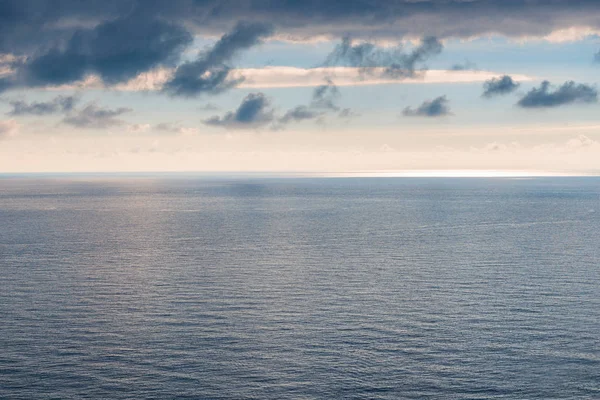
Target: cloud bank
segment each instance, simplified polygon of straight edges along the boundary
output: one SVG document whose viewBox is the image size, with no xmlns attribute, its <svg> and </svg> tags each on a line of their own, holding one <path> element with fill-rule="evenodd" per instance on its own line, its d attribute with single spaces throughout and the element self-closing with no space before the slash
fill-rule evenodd
<svg viewBox="0 0 600 400">
<path fill-rule="evenodd" d="M 224 34 L 241 20 L 257 23 L 274 24 L 280 36 L 299 39 L 323 36 L 339 38 L 348 35 L 355 38 L 394 39 L 405 36 L 420 37 L 427 35 L 439 37 L 471 37 L 479 35 L 498 34 L 514 37 L 537 37 L 549 35 L 553 32 L 578 27 L 598 30 L 600 26 L 597 16 L 600 6 L 596 0 L 421 0 L 329 0 L 325 2 L 310 1 L 232 0 L 172 0 L 168 1 L 112 0 L 95 1 L 63 0 L 52 2 L 44 0 L 4 0 L 0 5 L 0 53 L 33 52 L 53 42 L 66 42 L 80 29 L 132 16 L 136 16 L 138 24 L 159 20 L 182 27 L 190 32 L 217 35 Z M 127 35 L 136 35 L 129 30 L 120 39 L 128 41 Z"/>
</svg>

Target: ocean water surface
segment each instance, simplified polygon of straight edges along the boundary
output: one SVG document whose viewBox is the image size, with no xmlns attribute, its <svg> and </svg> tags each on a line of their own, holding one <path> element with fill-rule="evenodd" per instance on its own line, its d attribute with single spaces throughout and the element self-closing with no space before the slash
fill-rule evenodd
<svg viewBox="0 0 600 400">
<path fill-rule="evenodd" d="M 27 177 L 0 177 L 0 398 L 13 399 L 456 399 L 600 399 L 600 178 L 477 179 L 393 178 L 218 178 L 182 177 Z"/>
</svg>

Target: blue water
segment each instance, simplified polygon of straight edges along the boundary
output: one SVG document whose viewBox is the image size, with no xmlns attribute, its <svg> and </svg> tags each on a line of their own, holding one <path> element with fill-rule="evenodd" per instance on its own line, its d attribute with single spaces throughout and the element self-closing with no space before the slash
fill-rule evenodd
<svg viewBox="0 0 600 400">
<path fill-rule="evenodd" d="M 600 399 L 600 178 L 488 179 L 294 179 L 159 177 L 79 177 L 5 177 L 0 179 L 0 399 L 123 399 L 128 398 L 179 399 L 476 399 Z"/>
</svg>

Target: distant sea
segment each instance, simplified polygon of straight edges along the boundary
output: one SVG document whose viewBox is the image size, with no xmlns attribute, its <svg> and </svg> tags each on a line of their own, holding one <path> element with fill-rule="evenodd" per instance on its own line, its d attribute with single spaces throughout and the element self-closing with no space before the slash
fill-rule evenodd
<svg viewBox="0 0 600 400">
<path fill-rule="evenodd" d="M 493 179 L 489 178 L 243 178 L 67 176 L 41 177 L 5 176 L 0 179 L 0 398 L 5 399 L 588 399 L 600 398 L 600 178 Z"/>
</svg>

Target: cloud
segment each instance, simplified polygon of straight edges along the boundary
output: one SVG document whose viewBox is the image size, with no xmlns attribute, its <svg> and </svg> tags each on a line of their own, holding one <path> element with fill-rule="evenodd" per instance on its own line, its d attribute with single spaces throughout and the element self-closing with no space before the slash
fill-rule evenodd
<svg viewBox="0 0 600 400">
<path fill-rule="evenodd" d="M 79 128 L 102 129 L 123 125 L 126 123 L 117 117 L 121 115 L 132 111 L 132 109 L 123 107 L 115 109 L 102 108 L 94 104 L 89 104 L 83 109 L 64 118 L 63 123 Z"/>
<path fill-rule="evenodd" d="M 239 107 L 233 112 L 227 112 L 223 117 L 214 116 L 204 121 L 205 125 L 215 126 L 233 129 L 256 128 L 269 124 L 274 120 L 274 113 L 270 105 L 270 101 L 265 97 L 263 93 L 251 93 L 245 97 Z"/>
<path fill-rule="evenodd" d="M 451 115 L 446 96 L 441 96 L 431 100 L 423 102 L 420 106 L 415 109 L 408 107 L 404 109 L 402 114 L 405 116 L 414 117 L 412 116 L 427 117 L 439 117 Z"/>
<path fill-rule="evenodd" d="M 99 77 L 104 84 L 111 85 L 130 80 L 142 73 L 160 66 L 174 65 L 181 53 L 192 41 L 192 35 L 179 25 L 156 18 L 149 18 L 145 15 L 132 14 L 102 22 L 92 28 L 78 28 L 66 37 L 41 52 L 37 52 L 28 57 L 25 62 L 17 66 L 13 75 L 0 79 L 0 90 L 22 87 L 38 87 L 62 85 L 80 81 L 93 74 Z M 40 43 L 44 43 L 43 34 L 40 34 Z"/>
<path fill-rule="evenodd" d="M 431 35 L 441 38 L 452 37 L 468 38 L 485 35 L 498 34 L 513 37 L 551 37 L 554 32 L 562 32 L 558 38 L 573 36 L 572 28 L 596 33 L 600 27 L 600 21 L 597 17 L 600 6 L 596 0 L 513 0 L 509 1 L 489 0 L 429 0 L 425 1 L 405 0 L 330 0 L 326 2 L 312 1 L 222 0 L 173 0 L 165 1 L 109 0 L 98 1 L 62 0 L 53 3 L 43 0 L 3 0 L 0 4 L 0 53 L 37 54 L 59 42 L 61 49 L 79 31 L 92 31 L 105 23 L 133 16 L 135 20 L 130 30 L 125 27 L 117 39 L 127 43 L 141 31 L 153 34 L 150 30 L 137 29 L 135 25 L 162 21 L 185 27 L 196 34 L 222 35 L 240 20 L 256 23 L 274 24 L 280 39 L 307 40 L 317 37 L 338 38 L 348 35 L 354 38 L 375 40 L 384 39 L 413 38 Z"/>
<path fill-rule="evenodd" d="M 418 84 L 483 82 L 490 79 L 502 77 L 504 74 L 491 71 L 479 71 L 466 70 L 462 71 L 444 70 L 428 70 L 426 75 L 403 79 L 395 79 L 382 77 L 385 68 L 372 68 L 373 75 L 365 75 L 360 68 L 352 67 L 332 67 L 302 68 L 287 66 L 269 66 L 260 68 L 247 68 L 231 69 L 228 77 L 232 80 L 242 80 L 237 87 L 247 89 L 283 88 L 288 87 L 314 87 L 321 86 L 328 78 L 335 77 L 335 83 L 337 87 L 391 84 Z M 172 78 L 174 69 L 159 68 L 142 74 L 131 80 L 111 87 L 112 90 L 123 91 L 160 91 L 165 83 Z M 62 85 L 54 88 L 60 90 L 103 89 L 105 86 L 97 77 L 91 76 L 84 81 L 71 85 Z M 534 78 L 526 75 L 512 74 L 513 81 L 529 81 Z"/>
<path fill-rule="evenodd" d="M 278 119 L 278 123 L 282 125 L 289 123 L 322 118 L 327 114 L 333 112 L 339 112 L 340 118 L 348 118 L 352 116 L 352 111 L 348 108 L 340 111 L 340 108 L 337 104 L 340 94 L 339 90 L 330 77 L 325 78 L 326 83 L 318 86 L 313 91 L 311 101 L 309 105 L 299 105 L 287 111 L 282 117 Z"/>
<path fill-rule="evenodd" d="M 330 77 L 325 77 L 326 83 L 318 86 L 313 90 L 313 94 L 311 103 L 311 107 L 318 109 L 326 109 L 335 111 L 339 111 L 339 107 L 335 104 L 340 95 L 339 90 Z"/>
<path fill-rule="evenodd" d="M 19 124 L 14 120 L 10 119 L 12 120 L 3 120 L 5 121 L 0 120 L 0 139 L 8 138 L 9 137 L 13 136 L 17 133 L 19 128 Z"/>
<path fill-rule="evenodd" d="M 443 46 L 436 37 L 428 36 L 422 39 L 419 45 L 406 54 L 402 45 L 391 48 L 384 48 L 378 47 L 372 43 L 367 42 L 355 44 L 349 37 L 345 37 L 334 49 L 327 57 L 325 64 L 330 66 L 337 65 L 356 67 L 360 68 L 365 75 L 374 75 L 375 73 L 386 78 L 393 79 L 412 78 L 426 68 L 422 65 L 418 67 L 425 62 L 431 57 L 442 52 Z M 417 72 L 417 68 L 422 69 Z"/>
<path fill-rule="evenodd" d="M 199 107 L 198 106 L 198 110 L 203 111 L 216 111 L 220 109 L 220 107 L 212 103 L 208 103 L 204 105 Z"/>
<path fill-rule="evenodd" d="M 298 121 L 308 120 L 315 119 L 319 117 L 323 116 L 324 112 L 313 109 L 305 105 L 301 105 L 289 110 L 279 119 L 279 123 L 286 124 L 293 121 L 297 122 Z"/>
<path fill-rule="evenodd" d="M 359 116 L 360 114 L 353 111 L 353 110 L 349 108 L 345 108 L 341 110 L 340 111 L 338 115 L 340 118 L 344 118 L 347 119 Z"/>
<path fill-rule="evenodd" d="M 593 148 L 600 149 L 600 143 L 582 134 L 574 138 L 570 139 L 565 143 L 565 147 L 569 150 L 573 150 Z"/>
<path fill-rule="evenodd" d="M 451 66 L 450 69 L 452 71 L 468 71 L 477 70 L 477 65 L 469 60 L 466 60 L 462 63 L 458 63 Z"/>
<path fill-rule="evenodd" d="M 513 92 L 521 85 L 515 82 L 511 76 L 505 75 L 499 78 L 493 78 L 487 81 L 485 81 L 483 86 L 484 90 L 482 97 L 489 98 L 496 96 L 508 94 Z"/>
<path fill-rule="evenodd" d="M 551 84 L 547 81 L 542 81 L 540 88 L 533 88 L 528 92 L 518 101 L 517 105 L 523 108 L 542 108 L 555 107 L 568 104 L 581 103 L 596 103 L 598 95 L 597 89 L 591 86 L 584 84 L 577 84 L 572 81 L 566 82 L 553 91 L 550 90 Z"/>
<path fill-rule="evenodd" d="M 142 133 L 147 131 L 151 128 L 150 124 L 132 124 L 127 127 L 127 129 L 128 131 L 134 133 Z"/>
<path fill-rule="evenodd" d="M 198 134 L 198 128 L 184 127 L 178 123 L 161 123 L 154 125 L 153 130 L 160 133 L 172 134 L 185 135 L 189 135 Z"/>
<path fill-rule="evenodd" d="M 59 96 L 48 102 L 37 102 L 27 103 L 24 101 L 11 101 L 9 102 L 13 109 L 7 114 L 13 116 L 34 115 L 39 116 L 60 113 L 67 113 L 72 111 L 79 100 L 77 96 Z"/>
<path fill-rule="evenodd" d="M 213 94 L 220 93 L 241 83 L 244 78 L 231 79 L 229 74 L 232 68 L 227 64 L 240 52 L 261 43 L 262 39 L 269 36 L 274 32 L 272 26 L 266 24 L 252 23 L 238 23 L 232 31 L 224 35 L 211 49 L 200 54 L 197 60 L 185 63 L 177 67 L 172 78 L 164 84 L 163 90 L 172 96 L 189 97 L 194 97 L 204 93 Z"/>
</svg>

